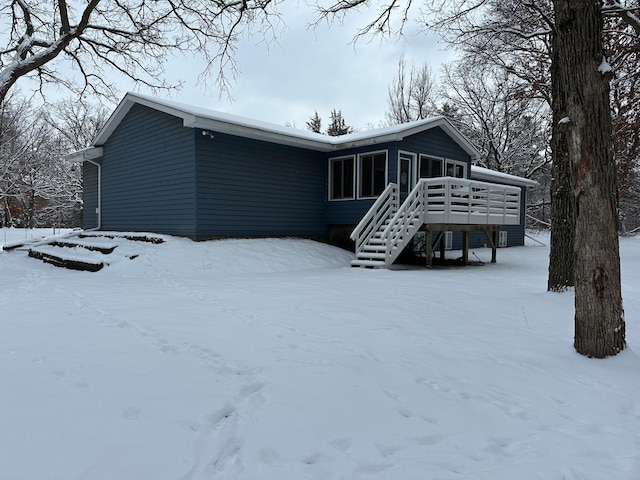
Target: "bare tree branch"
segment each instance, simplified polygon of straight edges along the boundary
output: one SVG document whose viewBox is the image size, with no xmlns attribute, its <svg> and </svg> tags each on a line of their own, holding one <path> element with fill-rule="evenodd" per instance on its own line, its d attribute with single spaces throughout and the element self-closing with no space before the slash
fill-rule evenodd
<svg viewBox="0 0 640 480">
<path fill-rule="evenodd" d="M 228 75 L 234 76 L 237 69 L 234 57 L 236 43 L 242 33 L 263 35 L 268 42 L 276 36 L 276 26 L 281 20 L 277 10 L 278 0 L 90 0 L 76 15 L 65 0 L 55 0 L 50 4 L 39 4 L 34 0 L 11 0 L 10 4 L 0 8 L 0 20 L 11 24 L 5 46 L 0 47 L 0 103 L 19 78 L 37 79 L 40 75 L 79 94 L 90 87 L 96 94 L 109 96 L 110 90 L 103 80 L 94 85 L 95 73 L 111 70 L 155 89 L 174 88 L 162 80 L 165 60 L 171 54 L 199 55 L 205 62 L 205 76 L 215 72 L 218 84 L 222 91 L 228 88 Z M 77 68 L 76 73 L 63 73 L 55 67 L 69 61 Z"/>
</svg>

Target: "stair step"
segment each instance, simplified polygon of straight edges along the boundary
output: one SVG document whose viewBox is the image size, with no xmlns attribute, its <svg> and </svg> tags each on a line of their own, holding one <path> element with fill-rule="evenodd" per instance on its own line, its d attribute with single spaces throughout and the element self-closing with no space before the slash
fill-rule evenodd
<svg viewBox="0 0 640 480">
<path fill-rule="evenodd" d="M 384 244 L 380 243 L 378 244 L 367 244 L 363 245 L 362 250 L 364 252 L 383 252 L 386 250 L 386 246 Z"/>
<path fill-rule="evenodd" d="M 354 267 L 364 267 L 377 268 L 381 268 L 385 267 L 385 263 L 383 261 L 367 260 L 361 260 L 357 259 L 351 261 L 351 266 Z"/>
<path fill-rule="evenodd" d="M 386 257 L 386 253 L 366 252 L 360 252 L 356 255 L 357 259 L 365 259 L 382 260 L 384 261 Z"/>
</svg>

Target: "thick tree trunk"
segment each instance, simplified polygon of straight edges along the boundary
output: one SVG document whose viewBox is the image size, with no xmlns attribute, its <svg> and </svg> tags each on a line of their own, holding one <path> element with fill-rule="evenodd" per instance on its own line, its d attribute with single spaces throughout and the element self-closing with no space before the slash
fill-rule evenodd
<svg viewBox="0 0 640 480">
<path fill-rule="evenodd" d="M 562 104 L 560 92 L 553 92 L 553 99 L 552 157 L 553 155 L 552 172 L 551 201 L 551 235 L 548 280 L 548 290 L 558 292 L 564 291 L 574 285 L 574 236 L 575 230 L 573 177 L 568 153 L 567 134 L 566 129 L 561 121 L 566 115 L 566 106 Z M 557 75 L 556 68 L 552 68 L 552 76 Z M 553 82 L 554 86 L 560 82 Z M 558 65 L 554 60 L 553 65 Z"/>
<path fill-rule="evenodd" d="M 621 293 L 618 227 L 616 171 L 611 148 L 611 115 L 609 103 L 609 86 L 610 74 L 603 61 L 601 0 L 554 0 L 556 27 L 554 43 L 554 91 L 561 95 L 560 104 L 567 108 L 559 127 L 564 129 L 573 179 L 575 220 L 574 256 L 575 306 L 575 349 L 585 356 L 601 358 L 617 354 L 625 348 L 625 327 Z"/>
</svg>

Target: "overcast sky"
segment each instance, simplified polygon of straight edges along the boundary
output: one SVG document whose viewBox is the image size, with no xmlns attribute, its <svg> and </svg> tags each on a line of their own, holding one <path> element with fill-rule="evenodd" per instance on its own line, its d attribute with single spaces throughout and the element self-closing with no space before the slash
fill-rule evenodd
<svg viewBox="0 0 640 480">
<path fill-rule="evenodd" d="M 167 77 L 171 80 L 180 79 L 184 81 L 184 88 L 170 97 L 174 100 L 206 107 L 280 125 L 289 124 L 304 129 L 306 121 L 317 111 L 323 120 L 323 127 L 327 126 L 329 114 L 333 108 L 341 110 L 347 123 L 356 129 L 363 130 L 371 126 L 378 127 L 387 109 L 387 90 L 395 75 L 399 58 L 404 53 L 407 62 L 419 65 L 427 61 L 436 75 L 441 63 L 452 58 L 438 38 L 424 33 L 388 40 L 361 38 L 354 46 L 352 40 L 359 27 L 363 26 L 368 18 L 366 13 L 354 11 L 343 24 L 323 25 L 314 29 L 306 27 L 313 20 L 313 13 L 302 4 L 298 9 L 294 6 L 282 12 L 286 28 L 278 37 L 278 44 L 268 47 L 260 43 L 261 37 L 243 41 L 238 47 L 237 56 L 241 71 L 232 87 L 233 102 L 225 96 L 220 98 L 216 86 L 211 83 L 208 89 L 197 81 L 203 66 L 196 60 L 179 60 L 170 62 Z M 123 85 L 123 95 L 132 85 Z M 140 93 L 152 93 L 141 88 Z"/>
</svg>

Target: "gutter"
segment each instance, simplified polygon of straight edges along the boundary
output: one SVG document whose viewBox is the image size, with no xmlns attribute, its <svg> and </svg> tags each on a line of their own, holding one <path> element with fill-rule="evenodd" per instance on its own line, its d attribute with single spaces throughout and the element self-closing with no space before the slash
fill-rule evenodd
<svg viewBox="0 0 640 480">
<path fill-rule="evenodd" d="M 101 164 L 95 160 L 103 156 L 103 147 L 88 147 L 64 156 L 63 159 L 67 161 L 82 163 L 87 162 L 97 166 L 97 206 L 96 210 L 97 216 L 97 226 L 86 231 L 101 230 Z"/>
</svg>

